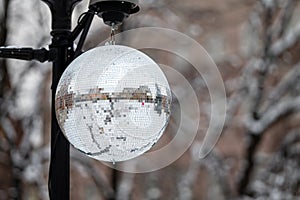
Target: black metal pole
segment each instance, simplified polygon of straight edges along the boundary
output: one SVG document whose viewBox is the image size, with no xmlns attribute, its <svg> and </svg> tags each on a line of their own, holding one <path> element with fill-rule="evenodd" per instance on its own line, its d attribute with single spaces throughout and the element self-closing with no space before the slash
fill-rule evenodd
<svg viewBox="0 0 300 200">
<path fill-rule="evenodd" d="M 55 52 L 56 56 L 55 60 L 53 61 L 52 82 L 52 110 L 51 133 L 51 157 L 49 171 L 49 195 L 51 200 L 66 200 L 70 199 L 70 166 L 69 143 L 62 133 L 57 121 L 55 113 L 55 93 L 59 79 L 67 66 L 73 58 L 73 41 L 69 41 L 69 37 L 71 28 L 71 16 L 75 4 L 82 0 L 42 0 L 50 6 L 52 17 L 52 43 L 50 46 L 51 51 Z"/>
<path fill-rule="evenodd" d="M 62 32 L 60 34 L 53 32 L 53 42 L 51 48 L 55 48 L 57 52 L 57 56 L 55 61 L 53 62 L 52 79 L 52 91 L 51 126 L 51 155 L 49 171 L 49 195 L 51 200 L 69 199 L 69 189 L 70 185 L 69 180 L 70 167 L 69 160 L 69 143 L 63 135 L 57 122 L 54 105 L 55 99 L 55 93 L 57 86 L 59 80 L 62 74 L 68 63 L 68 59 L 69 54 L 68 49 L 68 45 L 60 45 L 59 43 L 63 41 L 63 34 L 67 34 Z M 62 38 L 58 39 L 57 37 L 62 37 Z"/>
<path fill-rule="evenodd" d="M 3 58 L 11 58 L 25 60 L 36 60 L 42 62 L 48 61 L 49 59 L 49 51 L 48 51 L 44 48 L 39 49 L 27 48 L 16 48 L 0 47 L 0 57 Z"/>
</svg>

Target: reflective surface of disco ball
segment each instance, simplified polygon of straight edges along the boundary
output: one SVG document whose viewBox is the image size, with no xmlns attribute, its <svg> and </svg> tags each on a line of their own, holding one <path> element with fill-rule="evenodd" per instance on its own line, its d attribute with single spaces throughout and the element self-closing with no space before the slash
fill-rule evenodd
<svg viewBox="0 0 300 200">
<path fill-rule="evenodd" d="M 143 53 L 135 49 L 129 47 L 117 45 L 111 45 L 107 46 L 102 46 L 88 51 L 77 58 L 70 64 L 63 74 L 60 80 L 56 91 L 55 106 L 56 114 L 58 122 L 62 131 L 71 144 L 77 149 L 89 156 L 102 161 L 115 162 L 127 160 L 138 156 L 150 149 L 160 138 L 168 123 L 170 114 L 171 98 L 171 92 L 166 78 L 160 68 L 153 60 Z"/>
</svg>

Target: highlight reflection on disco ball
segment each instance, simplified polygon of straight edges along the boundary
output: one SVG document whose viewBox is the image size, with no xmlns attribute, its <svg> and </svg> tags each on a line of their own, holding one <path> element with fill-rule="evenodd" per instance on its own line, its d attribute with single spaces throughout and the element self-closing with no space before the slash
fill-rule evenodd
<svg viewBox="0 0 300 200">
<path fill-rule="evenodd" d="M 83 54 L 73 61 L 65 71 L 60 80 L 57 88 L 55 100 L 55 106 L 57 119 L 62 131 L 71 144 L 76 148 L 89 156 L 102 161 L 116 162 L 130 159 L 139 156 L 151 148 L 158 140 L 167 126 L 170 114 L 171 96 L 171 92 L 167 80 L 160 68 L 153 60 L 143 53 L 132 48 L 118 45 L 110 45 L 95 48 Z"/>
</svg>

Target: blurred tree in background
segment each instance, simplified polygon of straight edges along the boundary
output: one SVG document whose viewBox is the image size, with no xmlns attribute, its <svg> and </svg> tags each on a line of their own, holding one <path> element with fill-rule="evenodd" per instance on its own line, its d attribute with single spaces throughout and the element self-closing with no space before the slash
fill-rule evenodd
<svg viewBox="0 0 300 200">
<path fill-rule="evenodd" d="M 183 60 L 167 53 L 145 50 L 153 59 L 175 67 L 187 78 L 197 93 L 202 112 L 199 133 L 191 148 L 176 162 L 165 168 L 151 173 L 141 174 L 130 174 L 113 171 L 101 163 L 72 150 L 71 155 L 71 199 L 117 199 L 178 199 L 182 200 L 197 199 L 219 200 L 232 199 L 292 200 L 300 198 L 300 94 L 300 6 L 297 0 L 187 0 L 183 2 L 178 0 L 141 1 L 142 11 L 129 19 L 119 29 L 127 30 L 139 27 L 151 26 L 170 28 L 186 34 L 202 44 L 216 63 L 225 83 L 228 101 L 226 122 L 221 138 L 212 152 L 204 159 L 198 159 L 198 151 L 210 117 L 207 111 L 210 99 L 205 83 L 201 78 L 193 76 L 192 68 Z M 51 68 L 50 64 L 0 59 L 0 199 L 48 199 L 47 182 L 49 158 L 50 116 L 50 95 Z M 42 47 L 50 44 L 50 16 L 48 8 L 39 0 L 24 1 L 18 0 L 0 0 L 0 46 L 15 45 L 19 46 Z M 103 25 L 100 19 L 95 18 L 84 49 L 93 48 L 109 36 L 109 28 Z M 167 130 L 158 146 L 170 140 L 178 127 L 178 119 L 173 117 Z M 88 1 L 84 0 L 75 8 L 74 21 L 75 26 L 79 15 L 87 9 Z"/>
</svg>

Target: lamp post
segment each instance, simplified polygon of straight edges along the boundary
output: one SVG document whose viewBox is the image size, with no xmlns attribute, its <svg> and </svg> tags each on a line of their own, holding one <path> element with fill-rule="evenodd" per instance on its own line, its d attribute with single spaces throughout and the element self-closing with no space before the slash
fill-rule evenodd
<svg viewBox="0 0 300 200">
<path fill-rule="evenodd" d="M 51 129 L 51 153 L 49 171 L 49 181 L 48 179 L 49 195 L 51 200 L 66 200 L 70 198 L 69 190 L 70 186 L 70 161 L 69 142 L 63 135 L 56 118 L 55 111 L 55 92 L 59 81 L 62 74 L 70 62 L 82 53 L 82 47 L 86 38 L 88 31 L 94 16 L 96 14 L 103 18 L 104 23 L 111 26 L 119 24 L 128 16 L 139 11 L 139 7 L 137 6 L 138 0 L 91 0 L 90 3 L 89 10 L 84 15 L 77 26 L 71 32 L 71 15 L 76 4 L 83 0 L 42 0 L 48 5 L 51 11 L 52 21 L 52 29 L 51 33 L 52 38 L 52 42 L 49 46 L 49 51 L 44 48 L 40 49 L 24 48 L 10 48 L 0 47 L 0 57 L 5 58 L 11 58 L 25 60 L 37 60 L 41 62 L 49 61 L 53 62 L 52 75 L 52 88 Z M 76 49 L 74 49 L 74 41 L 78 36 L 81 33 Z"/>
<path fill-rule="evenodd" d="M 60 130 L 56 117 L 54 104 L 55 100 L 55 93 L 58 82 L 63 72 L 72 59 L 73 55 L 73 42 L 68 39 L 71 33 L 70 31 L 71 27 L 71 15 L 74 7 L 80 0 L 67 0 L 63 1 L 59 0 L 42 0 L 47 3 L 51 11 L 52 19 L 52 43 L 48 48 L 56 55 L 53 59 L 52 76 L 52 83 L 51 90 L 52 88 L 51 123 L 51 154 L 49 170 L 48 186 L 50 199 L 69 199 L 70 197 L 69 191 L 70 185 L 70 160 L 69 143 Z"/>
</svg>

